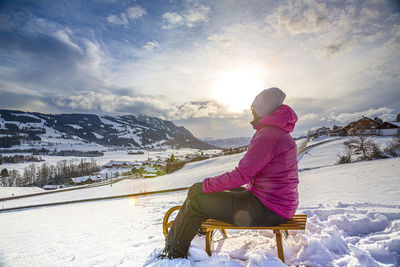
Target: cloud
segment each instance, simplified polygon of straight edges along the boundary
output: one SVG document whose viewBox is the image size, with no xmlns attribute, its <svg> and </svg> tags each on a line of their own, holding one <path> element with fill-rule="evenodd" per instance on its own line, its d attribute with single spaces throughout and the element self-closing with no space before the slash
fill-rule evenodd
<svg viewBox="0 0 400 267">
<path fill-rule="evenodd" d="M 369 117 L 373 119 L 373 118 L 377 116 L 378 117 L 389 118 L 394 119 L 394 114 L 395 110 L 385 107 L 380 107 L 382 108 L 374 109 L 370 109 L 358 112 L 350 113 L 342 113 L 337 115 L 333 114 L 329 115 L 331 119 L 342 123 L 349 123 L 352 121 L 358 120 L 359 119 L 363 116 Z"/>
<path fill-rule="evenodd" d="M 131 7 L 127 9 L 127 14 L 130 19 L 135 19 L 144 16 L 146 13 L 145 9 L 142 8 L 138 6 L 134 6 L 136 7 Z"/>
<path fill-rule="evenodd" d="M 156 41 L 150 41 L 146 43 L 143 47 L 143 49 L 147 50 L 145 51 L 153 52 L 155 48 L 159 47 L 160 46 L 158 42 Z"/>
<path fill-rule="evenodd" d="M 120 16 L 114 15 L 109 15 L 107 18 L 107 19 L 109 22 L 114 24 L 128 26 L 129 22 L 125 13 L 121 13 L 121 15 Z"/>
<path fill-rule="evenodd" d="M 191 7 L 187 8 L 181 14 L 173 12 L 165 12 L 162 16 L 164 22 L 163 29 L 170 29 L 179 26 L 185 26 L 191 28 L 208 21 L 210 9 L 208 6 L 202 5 L 198 3 L 194 3 Z"/>
<path fill-rule="evenodd" d="M 325 117 L 321 117 L 321 116 L 315 113 L 309 113 L 305 115 L 304 115 L 299 118 L 299 121 L 303 121 L 310 120 L 314 121 L 317 120 L 321 120 L 319 121 L 325 120 Z"/>
<path fill-rule="evenodd" d="M 325 3 L 319 3 L 315 1 L 305 1 L 289 0 L 286 5 L 280 5 L 275 12 L 266 17 L 266 22 L 275 27 L 280 31 L 283 30 L 288 33 L 293 35 L 305 33 L 313 33 L 322 31 L 330 25 L 330 18 L 329 11 Z"/>
<path fill-rule="evenodd" d="M 182 22 L 183 18 L 182 16 L 176 13 L 168 12 L 167 12 L 163 14 L 162 17 L 167 23 L 168 25 L 172 25 L 179 24 Z"/>
<path fill-rule="evenodd" d="M 62 26 L 46 19 L 39 19 L 31 15 L 25 22 L 27 26 L 20 29 L 12 28 L 17 26 L 12 26 L 8 31 L 4 31 L 0 36 L 0 51 L 2 57 L 7 64 L 3 65 L 7 70 L 8 75 L 0 75 L 2 80 L 0 84 L 0 90 L 23 94 L 23 91 L 34 91 L 38 94 L 48 95 L 63 91 L 73 92 L 82 88 L 93 88 L 97 87 L 101 88 L 107 84 L 104 73 L 106 72 L 103 66 L 106 62 L 107 58 L 103 50 L 97 42 L 78 36 L 68 27 Z"/>
<path fill-rule="evenodd" d="M 176 119 L 204 118 L 224 118 L 228 117 L 232 118 L 236 115 L 230 112 L 229 112 L 226 106 L 224 106 L 216 101 L 190 101 L 192 102 L 187 102 L 181 105 L 176 106 L 176 110 L 173 116 Z"/>
<path fill-rule="evenodd" d="M 323 2 L 312 0 L 289 0 L 286 4 L 282 4 L 266 16 L 266 23 L 279 34 L 281 38 L 289 39 L 294 37 L 307 38 L 307 42 L 299 42 L 300 45 L 310 46 L 309 49 L 313 51 L 318 51 L 320 57 L 330 57 L 340 55 L 357 48 L 361 44 L 372 43 L 387 37 L 390 31 L 390 26 L 382 23 L 390 12 L 385 5 L 376 5 L 371 1 L 354 1 L 351 3 L 341 3 L 337 1 L 329 1 Z M 311 38 L 312 46 L 308 45 Z"/>
<path fill-rule="evenodd" d="M 184 19 L 187 27 L 193 27 L 197 24 L 203 22 L 207 22 L 208 18 L 208 14 L 210 10 L 210 8 L 206 6 L 202 5 L 199 5 L 195 7 L 188 10 L 188 12 L 184 15 Z"/>
<path fill-rule="evenodd" d="M 168 110 L 167 105 L 155 97 L 145 96 L 128 96 L 126 95 L 120 96 L 107 91 L 101 92 L 86 90 L 82 90 L 79 94 L 66 96 L 67 95 L 58 95 L 54 97 L 53 101 L 57 106 L 64 107 L 68 107 L 72 109 L 79 109 L 88 111 L 103 112 L 119 112 L 142 113 L 152 115 L 161 114 Z"/>
<path fill-rule="evenodd" d="M 84 90 L 75 95 L 56 95 L 53 99 L 53 103 L 60 107 L 64 107 L 95 112 L 118 112 L 123 113 L 146 114 L 172 120 L 182 120 L 204 118 L 237 118 L 238 114 L 232 113 L 228 111 L 227 107 L 215 101 L 191 101 L 180 104 L 171 104 L 163 96 L 153 96 L 136 94 L 130 95 L 125 94 L 121 95 L 107 91 L 101 92 L 97 92 L 88 90 Z M 122 94 L 126 90 L 120 90 Z"/>
<path fill-rule="evenodd" d="M 125 10 L 125 11 L 120 13 L 120 15 L 109 15 L 107 18 L 108 22 L 119 25 L 123 25 L 126 27 L 128 26 L 131 20 L 134 20 L 143 16 L 146 14 L 146 10 L 139 6 L 134 6 L 136 7 L 130 7 Z"/>
</svg>

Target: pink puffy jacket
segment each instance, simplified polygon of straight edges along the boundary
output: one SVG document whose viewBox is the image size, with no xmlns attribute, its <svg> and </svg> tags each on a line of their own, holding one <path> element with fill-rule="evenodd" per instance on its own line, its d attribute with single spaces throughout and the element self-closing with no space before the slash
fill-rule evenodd
<svg viewBox="0 0 400 267">
<path fill-rule="evenodd" d="M 293 131 L 297 118 L 295 113 L 288 105 L 281 105 L 274 113 L 263 118 L 253 127 L 257 130 L 249 144 L 247 152 L 239 162 L 237 167 L 232 171 L 214 177 L 206 178 L 203 182 L 202 188 L 205 193 L 227 190 L 245 185 L 245 189 L 251 192 L 267 207 L 279 215 L 286 218 L 293 218 L 298 205 L 298 183 L 297 148 L 295 142 L 289 133 Z"/>
</svg>

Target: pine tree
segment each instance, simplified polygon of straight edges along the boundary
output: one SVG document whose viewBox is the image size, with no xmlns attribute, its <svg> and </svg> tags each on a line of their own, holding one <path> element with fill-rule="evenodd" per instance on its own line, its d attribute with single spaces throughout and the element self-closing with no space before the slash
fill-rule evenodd
<svg viewBox="0 0 400 267">
<path fill-rule="evenodd" d="M 7 169 L 5 168 L 3 169 L 2 169 L 0 174 L 2 177 L 6 177 L 9 176 L 9 173 Z"/>
</svg>

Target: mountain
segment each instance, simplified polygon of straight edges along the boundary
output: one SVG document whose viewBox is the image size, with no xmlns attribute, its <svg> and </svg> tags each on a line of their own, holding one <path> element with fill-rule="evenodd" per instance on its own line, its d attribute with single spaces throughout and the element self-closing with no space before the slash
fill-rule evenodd
<svg viewBox="0 0 400 267">
<path fill-rule="evenodd" d="M 22 147 L 26 148 L 28 144 L 54 143 L 71 145 L 76 143 L 91 144 L 97 144 L 99 148 L 103 146 L 108 147 L 112 146 L 121 147 L 144 148 L 152 148 L 160 146 L 184 147 L 202 149 L 211 149 L 216 147 L 199 140 L 192 135 L 191 132 L 182 126 L 176 126 L 173 122 L 164 120 L 154 117 L 143 115 L 121 115 L 117 116 L 86 114 L 46 114 L 34 112 L 26 112 L 14 110 L 0 110 L 0 148 L 18 148 Z"/>
<path fill-rule="evenodd" d="M 222 148 L 233 148 L 246 146 L 250 143 L 251 137 L 239 137 L 239 138 L 220 139 L 206 138 L 201 140 L 213 146 L 214 146 Z"/>
</svg>

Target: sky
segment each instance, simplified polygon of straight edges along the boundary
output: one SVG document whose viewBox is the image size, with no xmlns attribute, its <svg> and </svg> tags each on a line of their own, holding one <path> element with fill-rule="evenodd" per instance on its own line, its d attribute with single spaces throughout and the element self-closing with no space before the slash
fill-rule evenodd
<svg viewBox="0 0 400 267">
<path fill-rule="evenodd" d="M 313 128 L 324 126 L 343 125 L 362 116 L 378 117 L 392 121 L 400 110 L 400 4 L 396 1 L 373 0 L 361 1 L 327 1 L 305 0 L 292 1 L 246 0 L 218 0 L 214 1 L 188 0 L 119 0 L 70 0 L 0 1 L 0 109 L 11 109 L 49 113 L 136 114 L 144 114 L 170 120 L 189 129 L 197 137 L 224 138 L 250 136 L 255 132 L 249 123 L 251 119 L 250 106 L 255 96 L 265 88 L 280 87 L 287 95 L 285 102 L 295 110 L 299 119 L 293 135 L 298 136 Z"/>
</svg>

